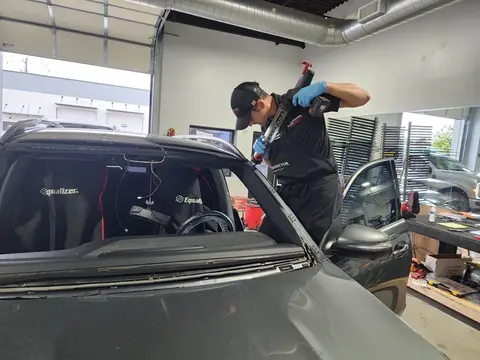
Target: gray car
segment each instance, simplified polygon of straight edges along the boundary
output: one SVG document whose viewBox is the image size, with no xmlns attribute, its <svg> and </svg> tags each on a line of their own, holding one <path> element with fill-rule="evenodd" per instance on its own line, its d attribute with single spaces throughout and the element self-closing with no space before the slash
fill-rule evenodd
<svg viewBox="0 0 480 360">
<path fill-rule="evenodd" d="M 338 360 L 407 359 L 438 360 L 447 358 L 415 332 L 396 315 L 405 307 L 405 294 L 411 256 L 411 247 L 407 226 L 400 213 L 399 188 L 392 158 L 366 164 L 354 174 L 345 188 L 345 206 L 342 216 L 320 245 L 316 244 L 258 169 L 230 144 L 224 149 L 192 140 L 97 131 L 91 132 L 60 128 L 31 128 L 27 130 L 18 126 L 7 133 L 0 143 L 0 344 L 2 360 L 167 359 L 228 359 L 249 360 L 272 359 Z M 282 239 L 273 239 L 254 231 L 245 231 L 232 205 L 222 169 L 228 169 L 242 181 L 263 209 L 279 228 Z"/>
</svg>

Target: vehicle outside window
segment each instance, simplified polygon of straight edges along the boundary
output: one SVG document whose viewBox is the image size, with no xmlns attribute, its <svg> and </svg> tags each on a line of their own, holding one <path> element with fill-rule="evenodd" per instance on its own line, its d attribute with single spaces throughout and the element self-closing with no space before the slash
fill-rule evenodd
<svg viewBox="0 0 480 360">
<path fill-rule="evenodd" d="M 456 160 L 445 156 L 429 156 L 429 159 L 434 166 L 438 169 L 440 170 L 457 171 L 461 171 L 469 173 L 473 173 L 473 171 L 468 168 L 468 167 Z"/>
</svg>

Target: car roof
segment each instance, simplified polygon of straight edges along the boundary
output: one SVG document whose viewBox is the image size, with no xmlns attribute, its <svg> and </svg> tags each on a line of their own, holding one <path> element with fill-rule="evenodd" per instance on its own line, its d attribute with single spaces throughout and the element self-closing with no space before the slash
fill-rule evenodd
<svg viewBox="0 0 480 360">
<path fill-rule="evenodd" d="M 106 146 L 111 145 L 117 145 L 137 147 L 150 147 L 153 149 L 161 146 L 192 151 L 206 151 L 213 154 L 224 155 L 229 155 L 239 160 L 246 160 L 239 150 L 232 145 L 220 139 L 214 138 L 209 138 L 197 136 L 173 137 L 113 131 L 98 129 L 56 128 L 35 128 L 26 131 L 8 142 L 13 144 L 35 142 L 87 142 L 91 144 Z M 207 140 L 210 144 L 205 143 Z"/>
</svg>

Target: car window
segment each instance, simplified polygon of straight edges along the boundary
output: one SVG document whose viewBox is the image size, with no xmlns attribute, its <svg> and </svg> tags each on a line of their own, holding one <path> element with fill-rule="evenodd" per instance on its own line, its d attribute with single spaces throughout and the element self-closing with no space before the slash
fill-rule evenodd
<svg viewBox="0 0 480 360">
<path fill-rule="evenodd" d="M 472 172 L 470 169 L 463 164 L 456 160 L 443 156 L 438 156 L 434 158 L 436 160 L 434 164 L 438 169 L 443 170 L 455 171 Z"/>
<path fill-rule="evenodd" d="M 378 164 L 373 165 L 352 178 L 352 181 L 347 193 L 345 193 L 342 214 L 343 226 L 345 227 L 353 223 L 364 225 L 375 228 L 380 228 L 399 219 L 399 200 L 397 192 L 394 173 L 390 162 L 386 161 Z"/>
</svg>

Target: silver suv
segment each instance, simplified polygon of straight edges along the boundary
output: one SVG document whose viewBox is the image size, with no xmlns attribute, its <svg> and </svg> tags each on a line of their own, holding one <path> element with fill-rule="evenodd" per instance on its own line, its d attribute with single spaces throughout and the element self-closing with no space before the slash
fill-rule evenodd
<svg viewBox="0 0 480 360">
<path fill-rule="evenodd" d="M 439 192 L 450 196 L 459 203 L 461 210 L 467 211 L 472 210 L 480 210 L 480 198 L 479 194 L 480 178 L 480 174 L 473 171 L 458 161 L 442 154 L 436 154 L 430 153 L 428 157 L 430 178 L 425 182 L 429 187 Z"/>
</svg>

